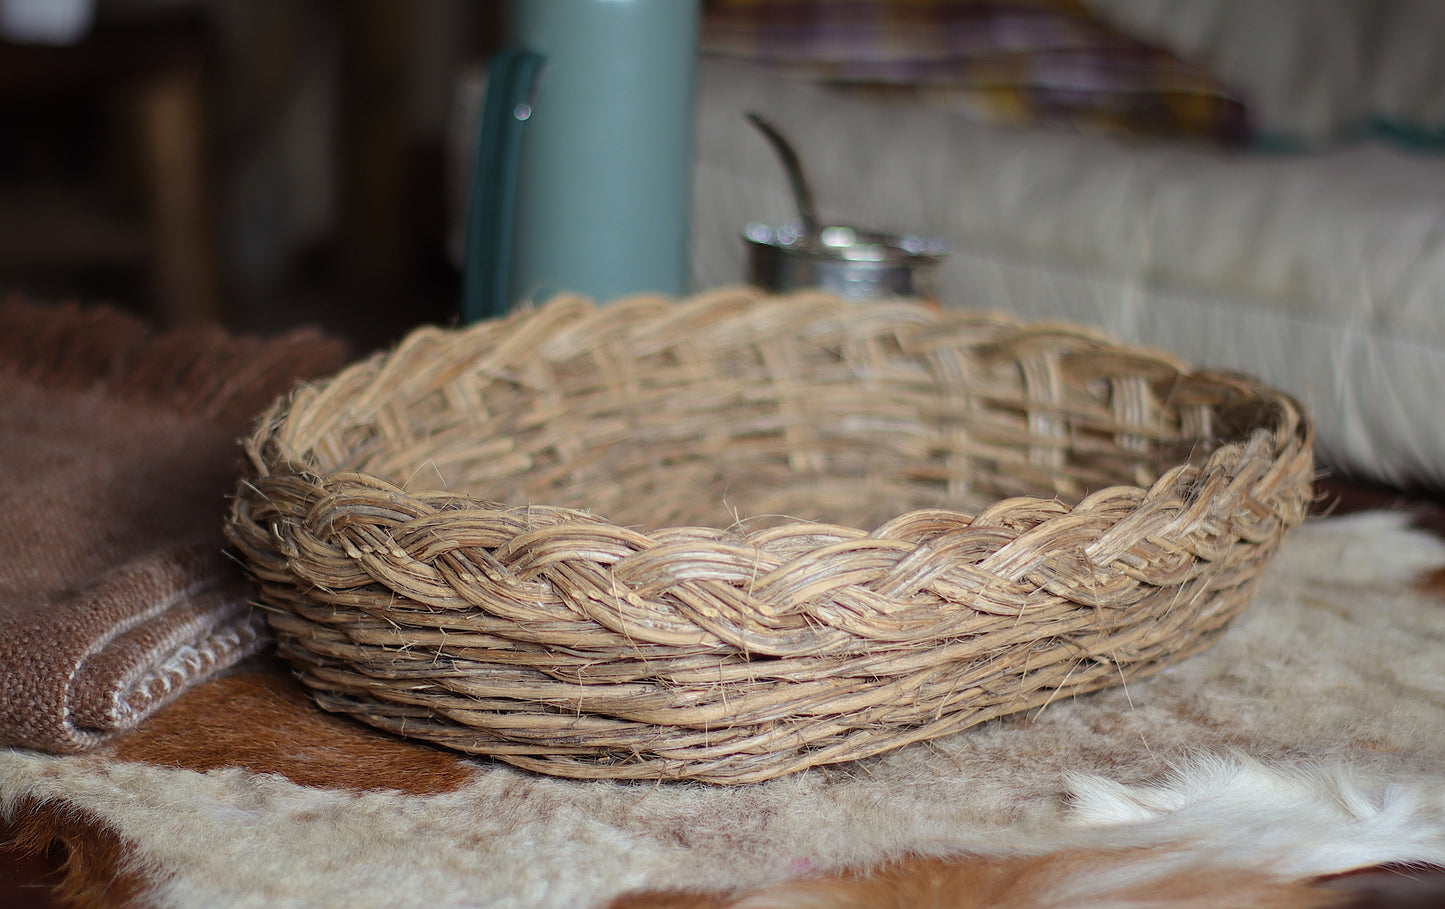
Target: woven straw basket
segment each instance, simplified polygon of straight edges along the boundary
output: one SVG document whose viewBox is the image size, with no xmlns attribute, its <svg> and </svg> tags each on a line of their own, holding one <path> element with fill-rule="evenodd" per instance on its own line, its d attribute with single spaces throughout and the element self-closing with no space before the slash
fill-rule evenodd
<svg viewBox="0 0 1445 909">
<path fill-rule="evenodd" d="M 824 763 L 858 759 L 1151 672 L 1207 646 L 1251 599 L 1257 579 L 1289 528 L 1303 520 L 1312 494 L 1311 423 L 1295 401 L 1242 376 L 1187 371 L 1168 359 L 1078 329 L 899 303 L 856 304 L 814 294 L 772 299 L 732 289 L 681 302 L 639 297 L 600 307 L 574 297 L 460 330 L 418 329 L 397 347 L 276 402 L 247 443 L 248 460 L 227 533 L 258 581 L 281 650 L 322 705 L 396 732 L 563 777 L 754 782 Z"/>
</svg>

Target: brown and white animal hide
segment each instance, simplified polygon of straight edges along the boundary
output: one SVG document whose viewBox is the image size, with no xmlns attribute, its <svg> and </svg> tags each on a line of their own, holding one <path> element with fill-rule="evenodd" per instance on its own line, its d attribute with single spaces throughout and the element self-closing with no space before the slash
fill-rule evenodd
<svg viewBox="0 0 1445 909">
<path fill-rule="evenodd" d="M 1375 513 L 1312 521 L 1287 540 L 1253 605 L 1213 649 L 1150 678 L 872 759 L 743 787 L 569 781 L 542 777 L 393 738 L 316 710 L 274 669 L 206 683 L 101 754 L 55 757 L 20 750 L 0 751 L 0 811 L 37 845 L 69 836 L 77 854 L 111 845 L 92 871 L 79 866 L 72 881 L 82 905 L 106 905 L 107 891 L 157 906 L 850 907 L 854 906 L 1161 907 L 1333 905 L 1340 892 L 1311 884 L 1319 877 L 1387 863 L 1445 864 L 1445 590 L 1424 583 L 1445 570 L 1445 545 L 1396 514 Z"/>
</svg>

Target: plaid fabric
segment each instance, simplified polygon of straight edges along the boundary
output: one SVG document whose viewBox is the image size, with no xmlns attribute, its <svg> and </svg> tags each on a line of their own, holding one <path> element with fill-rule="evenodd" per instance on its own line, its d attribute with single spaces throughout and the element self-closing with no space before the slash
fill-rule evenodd
<svg viewBox="0 0 1445 909">
<path fill-rule="evenodd" d="M 1246 138 L 1246 109 L 1211 74 L 1167 51 L 1118 32 L 1090 14 L 1077 0 L 769 0 L 714 0 L 706 6 L 702 45 L 704 53 L 766 63 L 796 76 L 851 89 L 887 101 L 910 100 L 990 122 L 1045 122 L 1131 134 L 1190 136 L 1233 142 Z"/>
</svg>

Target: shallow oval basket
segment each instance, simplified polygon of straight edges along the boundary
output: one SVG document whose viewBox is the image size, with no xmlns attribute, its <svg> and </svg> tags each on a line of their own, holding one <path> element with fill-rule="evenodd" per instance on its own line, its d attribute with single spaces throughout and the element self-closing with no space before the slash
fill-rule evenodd
<svg viewBox="0 0 1445 909">
<path fill-rule="evenodd" d="M 1312 496 L 1311 423 L 1297 402 L 1246 377 L 1197 371 L 1082 329 L 903 303 L 851 303 L 818 294 L 775 297 L 729 289 L 680 302 L 642 296 L 601 307 L 573 297 L 458 330 L 417 329 L 398 346 L 276 401 L 246 445 L 248 464 L 227 523 L 228 536 L 257 581 L 281 650 L 321 705 L 386 729 L 556 776 L 744 783 L 879 753 L 1149 673 L 1207 647 L 1252 598 L 1258 578 L 1288 530 L 1303 520 Z"/>
</svg>

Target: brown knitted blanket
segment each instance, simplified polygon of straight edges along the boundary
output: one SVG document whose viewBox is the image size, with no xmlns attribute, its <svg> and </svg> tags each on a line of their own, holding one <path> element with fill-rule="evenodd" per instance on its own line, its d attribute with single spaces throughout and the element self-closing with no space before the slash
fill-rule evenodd
<svg viewBox="0 0 1445 909">
<path fill-rule="evenodd" d="M 345 359 L 342 343 L 303 331 L 268 340 L 234 337 L 214 328 L 153 334 L 142 321 L 109 308 L 41 305 L 13 298 L 0 303 L 0 743 L 57 752 L 81 751 L 134 726 L 183 690 L 259 649 L 266 631 L 249 604 L 250 588 L 223 553 L 222 518 L 238 469 L 238 441 L 257 412 L 299 378 L 334 371 Z"/>
</svg>

